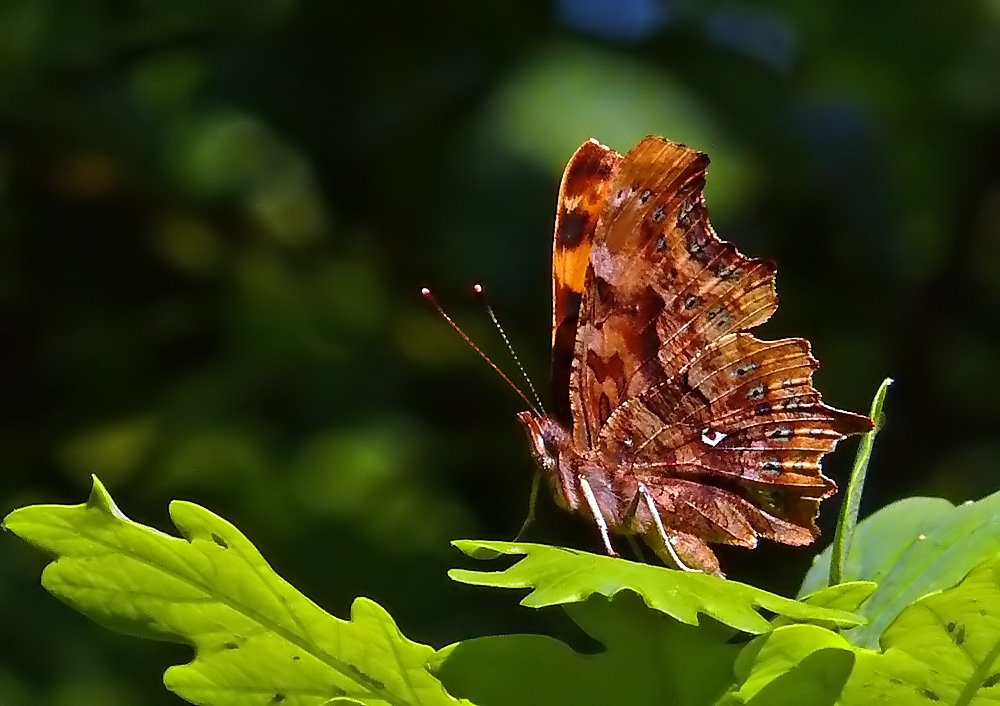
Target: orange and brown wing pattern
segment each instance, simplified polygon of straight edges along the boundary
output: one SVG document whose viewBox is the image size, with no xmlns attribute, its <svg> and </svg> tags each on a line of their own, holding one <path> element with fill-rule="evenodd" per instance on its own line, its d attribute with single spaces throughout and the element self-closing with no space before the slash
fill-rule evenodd
<svg viewBox="0 0 1000 706">
<path fill-rule="evenodd" d="M 582 421 L 574 431 L 574 439 L 580 448 L 593 448 L 605 424 L 622 404 L 655 386 L 666 387 L 712 342 L 732 332 L 748 329 L 765 321 L 777 308 L 772 266 L 765 261 L 745 258 L 733 245 L 720 241 L 710 226 L 703 197 L 708 156 L 684 146 L 656 137 L 648 137 L 635 146 L 623 159 L 615 174 L 591 249 L 588 273 L 579 315 L 574 374 L 569 387 L 574 418 Z"/>
<path fill-rule="evenodd" d="M 772 264 L 743 256 L 733 245 L 720 240 L 709 223 L 703 195 L 708 157 L 691 149 L 657 138 L 646 138 L 623 158 L 594 238 L 579 320 L 571 403 L 580 423 L 573 433 L 576 444 L 650 489 L 669 533 L 688 536 L 690 555 L 703 565 L 710 554 L 705 541 L 754 546 L 759 535 L 790 544 L 808 543 L 818 534 L 814 521 L 820 501 L 835 491 L 835 484 L 820 473 L 820 459 L 847 435 L 871 429 L 871 419 L 823 405 L 810 379 L 817 364 L 804 338 L 764 342 L 744 332 L 766 321 L 777 308 Z"/>
<path fill-rule="evenodd" d="M 753 546 L 759 536 L 794 545 L 809 543 L 819 534 L 814 522 L 821 500 L 836 492 L 834 482 L 822 475 L 820 461 L 847 435 L 871 430 L 871 419 L 824 405 L 810 378 L 818 363 L 811 355 L 808 342 L 802 338 L 762 341 L 747 333 L 725 335 L 702 352 L 679 378 L 626 401 L 602 432 L 599 452 L 606 458 L 624 459 L 637 478 L 673 505 L 683 505 L 681 514 L 666 521 L 680 528 L 708 525 L 698 535 L 715 542 Z M 677 498 L 678 486 L 694 488 Z M 700 508 L 710 508 L 707 516 Z"/>
<path fill-rule="evenodd" d="M 552 381 L 556 408 L 555 415 L 570 429 L 572 424 L 567 394 L 580 305 L 590 254 L 591 245 L 615 170 L 621 160 L 619 153 L 590 138 L 575 152 L 566 166 L 560 186 L 553 242 L 553 286 Z"/>
</svg>

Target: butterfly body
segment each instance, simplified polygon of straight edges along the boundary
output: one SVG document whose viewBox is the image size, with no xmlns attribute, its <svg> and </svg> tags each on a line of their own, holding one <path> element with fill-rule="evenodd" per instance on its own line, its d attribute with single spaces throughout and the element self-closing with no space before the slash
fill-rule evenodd
<svg viewBox="0 0 1000 706">
<path fill-rule="evenodd" d="M 843 436 L 871 429 L 871 419 L 824 405 L 810 380 L 817 363 L 804 339 L 761 341 L 745 331 L 766 321 L 777 308 L 772 264 L 744 257 L 734 246 L 719 239 L 709 223 L 703 197 L 708 156 L 662 138 L 647 137 L 624 157 L 591 139 L 578 149 L 567 165 L 560 189 L 553 250 L 553 415 L 520 413 L 534 456 L 559 506 L 590 517 L 600 527 L 608 551 L 612 551 L 608 533 L 639 536 L 668 562 L 721 574 L 709 542 L 754 547 L 759 535 L 790 544 L 807 544 L 818 535 L 814 520 L 821 500 L 836 491 L 834 483 L 820 473 L 819 461 Z"/>
<path fill-rule="evenodd" d="M 524 411 L 518 415 L 528 435 L 531 451 L 540 468 L 558 507 L 570 512 L 591 514 L 582 484 L 587 484 L 604 521 L 610 531 L 625 535 L 644 534 L 652 528 L 652 519 L 647 510 L 632 506 L 638 492 L 638 482 L 635 473 L 609 473 L 608 468 L 621 468 L 618 464 L 625 459 L 612 460 L 602 457 L 599 452 L 588 450 L 581 453 L 575 446 L 571 435 L 557 419 Z"/>
</svg>

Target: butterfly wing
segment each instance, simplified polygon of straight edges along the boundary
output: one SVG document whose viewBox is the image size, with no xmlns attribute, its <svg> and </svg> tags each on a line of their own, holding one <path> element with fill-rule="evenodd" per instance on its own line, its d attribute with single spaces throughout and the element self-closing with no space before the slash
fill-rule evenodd
<svg viewBox="0 0 1000 706">
<path fill-rule="evenodd" d="M 650 489 L 668 530 L 680 537 L 701 566 L 715 561 L 704 541 L 754 546 L 758 534 L 796 545 L 810 541 L 816 536 L 814 519 L 820 500 L 835 491 L 834 483 L 820 474 L 819 459 L 846 435 L 871 429 L 871 419 L 824 406 L 810 379 L 816 364 L 804 339 L 765 342 L 743 332 L 765 322 L 777 308 L 772 264 L 743 256 L 732 244 L 720 241 L 709 223 L 703 197 L 708 156 L 675 143 L 649 136 L 628 153 L 617 168 L 592 242 L 580 309 L 570 391 L 576 446 L 596 453 L 609 467 L 624 468 Z"/>
<path fill-rule="evenodd" d="M 621 160 L 621 155 L 591 138 L 577 150 L 567 164 L 560 185 L 553 243 L 553 299 L 552 366 L 551 377 L 554 393 L 555 415 L 568 429 L 572 427 L 568 394 L 569 380 L 580 305 L 594 235 L 614 171 Z"/>
<path fill-rule="evenodd" d="M 821 474 L 820 459 L 847 435 L 871 430 L 871 419 L 826 406 L 810 380 L 817 363 L 804 339 L 762 341 L 747 333 L 729 334 L 710 344 L 677 379 L 666 385 L 652 387 L 621 405 L 603 430 L 598 445 L 601 454 L 611 458 L 626 456 L 636 478 L 651 488 L 668 526 L 684 532 L 699 526 L 698 535 L 710 541 L 752 547 L 759 536 L 794 545 L 810 543 L 819 534 L 814 521 L 821 501 L 836 491 L 835 483 Z"/>
<path fill-rule="evenodd" d="M 777 307 L 771 264 L 743 257 L 732 244 L 720 242 L 708 223 L 702 195 L 708 159 L 704 154 L 657 137 L 648 137 L 631 150 L 618 167 L 592 244 L 580 311 L 570 395 L 574 418 L 583 421 L 573 433 L 579 448 L 593 448 L 602 428 L 619 405 L 656 385 L 669 384 L 713 341 L 731 332 L 748 329 L 767 320 Z"/>
</svg>

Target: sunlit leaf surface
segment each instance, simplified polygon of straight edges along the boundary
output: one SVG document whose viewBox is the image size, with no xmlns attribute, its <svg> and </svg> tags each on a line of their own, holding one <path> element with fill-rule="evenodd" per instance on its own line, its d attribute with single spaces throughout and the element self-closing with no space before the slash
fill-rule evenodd
<svg viewBox="0 0 1000 706">
<path fill-rule="evenodd" d="M 839 704 L 843 706 L 874 704 L 989 706 L 1000 701 L 1000 554 L 975 567 L 957 585 L 924 597 L 903 608 L 883 632 L 879 648 L 855 647 L 846 637 L 810 625 L 789 625 L 755 639 L 736 660 L 738 687 L 730 694 L 740 699 L 734 703 L 793 703 L 792 694 L 810 694 L 804 703 Z"/>
<path fill-rule="evenodd" d="M 686 624 L 699 625 L 699 615 L 704 615 L 738 630 L 756 634 L 768 631 L 771 623 L 759 613 L 763 610 L 798 620 L 822 621 L 841 627 L 858 626 L 860 619 L 845 611 L 809 605 L 744 584 L 696 572 L 686 572 L 558 547 L 526 543 L 463 540 L 454 543 L 465 553 L 478 558 L 487 558 L 505 555 L 525 557 L 508 568 L 494 572 L 453 569 L 449 574 L 454 580 L 477 585 L 511 588 L 530 588 L 530 593 L 521 600 L 522 605 L 534 607 L 580 602 L 592 595 L 611 597 L 623 591 L 630 591 L 639 595 L 648 606 Z"/>
<path fill-rule="evenodd" d="M 905 607 L 928 593 L 952 586 L 978 564 L 1000 552 L 1000 491 L 979 501 L 955 506 L 943 499 L 929 498 L 909 498 L 883 508 L 859 524 L 846 561 L 845 579 L 876 581 L 878 589 L 859 611 L 869 622 L 848 632 L 847 637 L 854 645 L 875 647 L 883 632 Z M 829 574 L 830 551 L 828 547 L 817 559 L 804 580 L 800 593 L 807 593 L 825 585 Z"/>
<path fill-rule="evenodd" d="M 230 523 L 193 503 L 174 501 L 169 512 L 182 538 L 173 537 L 125 518 L 96 477 L 89 501 L 77 506 L 40 505 L 23 508 L 8 515 L 3 526 L 56 559 L 43 570 L 42 584 L 59 599 L 111 629 L 143 637 L 189 643 L 196 650 L 193 661 L 167 669 L 164 680 L 167 687 L 192 703 L 212 706 L 282 705 L 314 706 L 342 696 L 363 703 L 420 704 L 457 704 L 424 666 L 435 650 L 404 638 L 387 612 L 369 599 L 356 599 L 348 622 L 329 615 L 275 573 L 249 541 Z"/>
</svg>

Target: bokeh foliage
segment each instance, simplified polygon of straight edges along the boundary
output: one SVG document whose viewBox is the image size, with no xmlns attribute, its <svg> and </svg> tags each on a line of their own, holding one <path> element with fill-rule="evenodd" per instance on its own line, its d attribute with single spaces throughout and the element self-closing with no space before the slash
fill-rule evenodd
<svg viewBox="0 0 1000 706">
<path fill-rule="evenodd" d="M 416 290 L 430 285 L 474 337 L 503 362 L 503 349 L 468 291 L 482 280 L 528 369 L 540 383 L 547 367 L 550 228 L 558 173 L 573 148 L 592 134 L 622 151 L 650 132 L 710 151 L 709 204 L 717 229 L 748 253 L 776 260 L 781 307 L 765 336 L 807 335 L 823 365 L 816 381 L 831 403 L 860 410 L 885 374 L 897 378 L 861 513 L 908 494 L 977 499 L 998 486 L 1000 445 L 988 421 L 1000 390 L 997 310 L 1000 302 L 1000 5 L 972 0 L 933 4 L 608 2 L 432 3 L 271 0 L 151 3 L 5 0 L 0 6 L 0 303 L 2 510 L 34 502 L 76 501 L 96 471 L 139 520 L 160 525 L 166 500 L 183 496 L 235 520 L 295 585 L 340 615 L 357 594 L 389 606 L 405 632 L 434 644 L 524 628 L 529 617 L 508 602 L 450 584 L 444 570 L 459 560 L 447 541 L 460 536 L 511 538 L 524 514 L 531 470 L 511 395 L 425 306 Z M 10 637 L 0 658 L 0 696 L 10 704 L 168 704 L 177 698 L 149 689 L 179 647 L 139 649 L 60 608 L 35 583 L 41 561 L 10 539 L 0 566 L 0 616 Z M 724 556 L 729 574 L 789 593 L 798 583 L 811 552 L 771 546 Z M 536 538 L 597 548 L 589 528 L 560 517 L 545 507 Z M 829 459 L 828 474 L 843 481 L 850 459 L 849 451 Z"/>
</svg>

